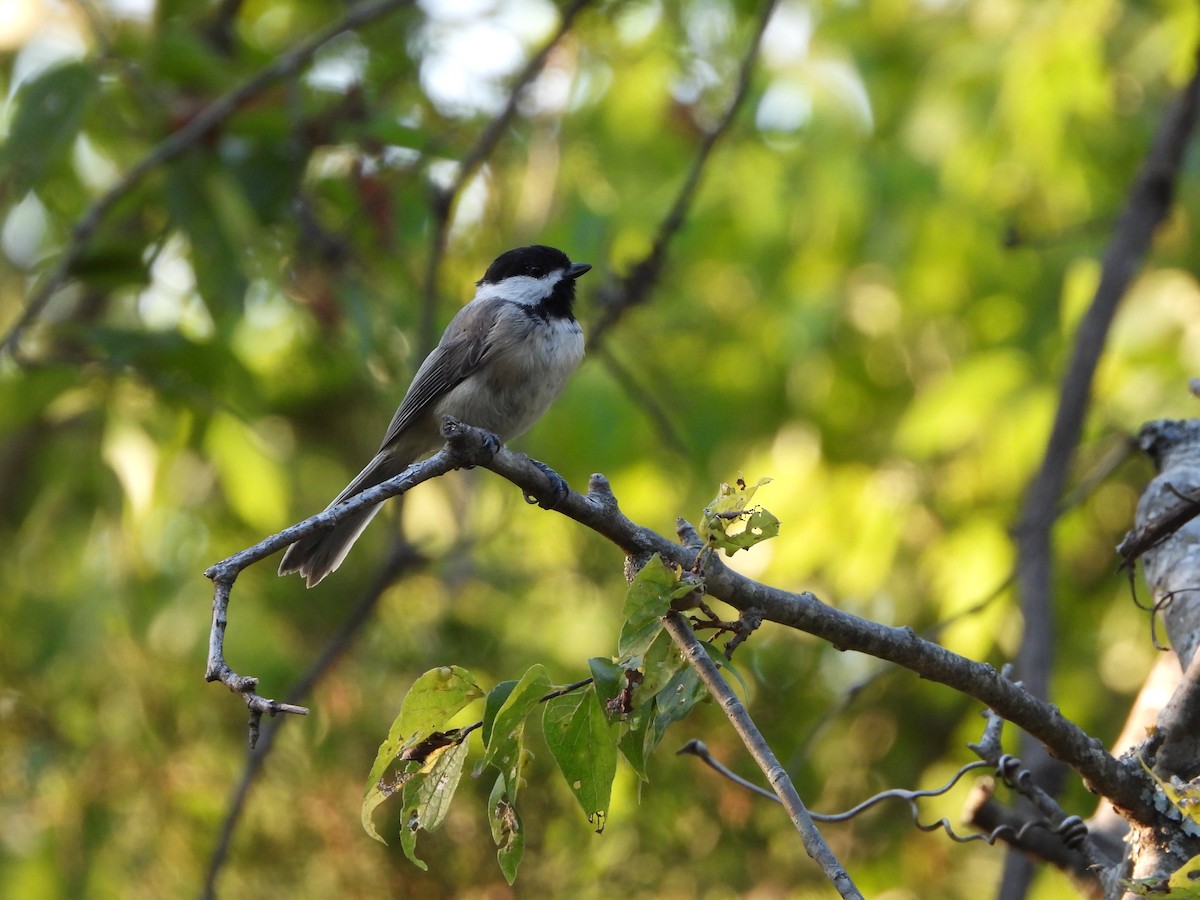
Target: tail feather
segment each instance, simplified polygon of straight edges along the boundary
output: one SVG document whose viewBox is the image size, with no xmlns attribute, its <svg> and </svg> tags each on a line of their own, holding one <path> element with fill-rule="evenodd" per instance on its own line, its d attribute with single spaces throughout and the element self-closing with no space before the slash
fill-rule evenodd
<svg viewBox="0 0 1200 900">
<path fill-rule="evenodd" d="M 312 588 L 339 567 L 355 542 L 381 508 L 377 505 L 363 510 L 337 523 L 331 530 L 312 535 L 290 545 L 285 552 L 277 573 L 282 576 L 297 572 L 305 579 L 307 587 Z M 381 453 L 375 457 L 359 475 L 329 504 L 328 509 L 402 472 L 409 463 Z"/>
</svg>

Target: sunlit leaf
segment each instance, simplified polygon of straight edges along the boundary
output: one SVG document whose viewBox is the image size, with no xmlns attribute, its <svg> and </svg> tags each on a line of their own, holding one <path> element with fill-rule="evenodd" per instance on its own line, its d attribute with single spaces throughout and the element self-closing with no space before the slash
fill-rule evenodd
<svg viewBox="0 0 1200 900">
<path fill-rule="evenodd" d="M 1139 761 L 1146 772 L 1155 782 L 1175 810 L 1184 818 L 1200 825 L 1200 785 L 1180 782 L 1176 779 L 1169 781 L 1158 776 L 1139 755 Z"/>
<path fill-rule="evenodd" d="M 780 524 L 775 516 L 761 507 L 747 508 L 759 487 L 772 481 L 768 477 L 751 486 L 740 480 L 734 485 L 722 484 L 716 498 L 705 508 L 699 528 L 700 535 L 709 545 L 724 550 L 729 556 L 741 549 L 746 549 L 778 535 Z"/>
<path fill-rule="evenodd" d="M 452 717 L 474 700 L 484 697 L 484 693 L 469 670 L 453 665 L 440 667 L 428 671 L 415 681 L 406 696 L 395 724 L 409 740 L 427 735 L 433 731 L 443 729 Z"/>
<path fill-rule="evenodd" d="M 397 787 L 383 785 L 385 773 L 391 765 L 414 747 L 447 727 L 450 720 L 469 703 L 484 695 L 470 672 L 458 666 L 448 666 L 426 671 L 410 688 L 386 738 L 380 746 L 368 777 L 361 814 L 364 829 L 375 839 L 385 843 L 373 824 L 373 811 L 396 792 Z M 456 786 L 466 752 L 466 742 L 439 741 L 440 752 L 429 750 L 404 767 L 401 788 L 404 792 L 406 812 L 422 812 L 423 805 L 435 808 L 435 812 L 418 816 L 418 825 L 432 831 L 424 816 L 432 815 L 439 825 L 445 814 L 444 804 L 448 804 Z M 420 862 L 408 851 L 416 845 L 414 834 L 407 838 L 406 852 L 414 862 Z M 402 821 L 402 834 L 407 829 L 408 815 Z M 411 792 L 414 778 L 417 794 Z M 430 778 L 433 783 L 425 787 Z"/>
<path fill-rule="evenodd" d="M 484 746 L 488 746 L 491 740 L 492 732 L 496 717 L 518 684 L 517 680 L 509 680 L 498 683 L 486 693 L 481 735 Z M 480 768 L 484 765 L 481 761 Z"/>
<path fill-rule="evenodd" d="M 648 702 L 681 670 L 688 666 L 670 634 L 663 629 L 656 637 L 645 653 L 642 668 L 644 680 L 636 689 L 636 696 L 639 704 Z"/>
<path fill-rule="evenodd" d="M 641 569 L 630 584 L 626 594 L 623 611 L 624 621 L 618 643 L 618 654 L 623 658 L 637 656 L 645 652 L 662 628 L 661 619 L 668 610 L 670 602 L 678 593 L 680 586 L 679 576 L 676 570 L 664 562 L 656 553 Z"/>
</svg>

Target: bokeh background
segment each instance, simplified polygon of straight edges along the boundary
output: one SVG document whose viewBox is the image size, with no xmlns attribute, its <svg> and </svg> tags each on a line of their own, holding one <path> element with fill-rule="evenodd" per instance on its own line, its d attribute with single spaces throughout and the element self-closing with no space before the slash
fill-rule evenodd
<svg viewBox="0 0 1200 900">
<path fill-rule="evenodd" d="M 580 282 L 579 318 L 592 330 L 629 269 L 648 254 L 704 140 L 730 102 L 762 8 L 740 0 L 618 0 L 584 3 L 441 222 L 436 201 L 508 102 L 513 78 L 556 32 L 562 11 L 546 0 L 431 0 L 399 8 L 331 41 L 294 73 L 258 89 L 185 153 L 150 168 L 105 214 L 53 296 L 0 366 L 0 894 L 15 898 L 199 896 L 246 753 L 245 711 L 236 697 L 203 681 L 211 596 L 206 566 L 322 508 L 371 455 L 417 363 L 496 253 L 525 242 L 553 243 L 596 269 Z M 1009 532 L 1044 447 L 1074 329 L 1097 281 L 1100 255 L 1158 120 L 1192 69 L 1200 16 L 1191 0 L 780 1 L 763 37 L 746 97 L 709 158 L 653 290 L 615 320 L 553 410 L 518 445 L 582 489 L 590 472 L 605 472 L 629 517 L 664 533 L 702 508 L 722 480 L 774 478 L 757 497 L 783 521 L 781 535 L 737 562 L 750 575 L 888 623 L 933 629 L 952 650 L 1000 665 L 1015 654 L 1023 626 L 1007 584 L 1015 559 Z M 483 471 L 425 484 L 371 527 L 341 570 L 312 592 L 264 562 L 238 579 L 227 642 L 228 661 L 276 697 L 307 668 L 369 586 L 401 527 L 428 560 L 391 585 L 345 655 L 306 699 L 313 714 L 284 723 L 239 820 L 215 886 L 224 897 L 805 897 L 831 894 L 782 813 L 672 751 L 694 736 L 747 777 L 756 775 L 719 711 L 704 705 L 665 739 L 644 786 L 622 767 L 605 833 L 594 835 L 539 743 L 520 806 L 529 834 L 515 889 L 498 872 L 484 809 L 489 784 L 466 779 L 444 829 L 419 841 L 428 874 L 368 838 L 358 822 L 365 775 L 409 684 L 425 669 L 455 662 L 491 685 L 540 662 L 563 684 L 586 676 L 586 658 L 614 653 L 624 586 L 620 553 L 570 521 L 525 505 L 516 489 Z M 0 20 L 0 328 L 10 329 L 70 244 L 74 224 L 148 151 L 348 9 L 325 0 L 7 2 Z M 1156 651 L 1113 553 L 1151 468 L 1122 449 L 1143 420 L 1195 413 L 1185 378 L 1200 371 L 1196 161 L 1190 154 L 1171 217 L 1123 306 L 1100 370 L 1068 505 L 1057 529 L 1055 702 L 1092 733 L 1110 742 Z M 768 625 L 738 652 L 753 714 L 813 809 L 834 812 L 886 787 L 933 787 L 965 761 L 981 726 L 975 702 L 865 658 Z M 885 807 L 824 832 L 868 897 L 981 897 L 994 890 L 1001 851 L 915 831 L 903 808 Z M 924 811 L 957 819 L 966 786 Z M 1069 893 L 1062 875 L 1041 873 L 1035 897 Z M 1092 801 L 1072 782 L 1065 805 L 1086 816 Z"/>
</svg>

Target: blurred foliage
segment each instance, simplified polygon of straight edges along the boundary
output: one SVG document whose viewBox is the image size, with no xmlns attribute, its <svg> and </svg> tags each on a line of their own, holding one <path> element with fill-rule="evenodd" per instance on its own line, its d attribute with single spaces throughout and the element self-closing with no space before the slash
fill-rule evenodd
<svg viewBox="0 0 1200 900">
<path fill-rule="evenodd" d="M 940 633 L 949 648 L 1000 664 L 1014 655 L 1022 626 L 1005 583 L 1015 559 L 1008 531 L 1043 449 L 1073 331 L 1098 277 L 1098 258 L 1161 112 L 1190 71 L 1200 15 L 1190 0 L 782 1 L 765 36 L 748 103 L 715 153 L 653 297 L 621 320 L 544 420 L 518 445 L 582 488 L 589 473 L 605 472 L 630 518 L 668 534 L 679 514 L 695 521 L 719 482 L 772 477 L 758 497 L 782 521 L 778 538 L 730 560 L 748 574 L 883 621 L 924 629 L 993 598 Z M 446 183 L 505 99 L 507 80 L 551 33 L 558 13 L 546 0 L 426 0 L 331 41 L 299 75 L 256 94 L 192 150 L 149 173 L 113 207 L 0 377 L 0 895 L 16 897 L 165 897 L 197 893 L 246 752 L 240 702 L 202 680 L 211 594 L 204 567 L 321 508 L 368 459 L 424 348 L 420 328 L 433 217 L 430 186 Z M 620 555 L 597 536 L 525 504 L 512 486 L 473 471 L 413 491 L 401 517 L 431 562 L 390 589 L 370 627 L 310 699 L 313 715 L 286 723 L 247 808 L 218 884 L 223 896 L 506 896 L 483 808 L 490 786 L 466 777 L 441 830 L 421 842 L 428 874 L 368 838 L 358 823 L 364 777 L 405 693 L 422 671 L 459 663 L 491 685 L 542 664 L 552 684 L 586 678 L 589 658 L 614 654 L 625 588 Z M 743 0 L 616 0 L 587 7 L 521 102 L 516 120 L 456 203 L 432 319 L 444 324 L 495 254 L 523 242 L 551 242 L 597 267 L 581 284 L 580 319 L 597 320 L 596 290 L 646 253 L 704 132 L 726 104 L 758 10 Z M 346 8 L 326 0 L 14 2 L 0 23 L 0 327 L 8 328 L 64 248 L 79 217 L 148 150 Z M 604 834 L 597 836 L 533 733 L 520 806 L 528 843 L 516 891 L 530 896 L 799 897 L 829 893 L 781 812 L 668 751 L 693 735 L 750 778 L 756 774 L 717 709 L 702 703 L 648 761 L 648 785 L 620 765 Z M 937 786 L 964 760 L 981 727 L 975 704 L 943 688 L 768 625 L 737 652 L 751 711 L 813 809 L 835 812 L 882 788 Z M 1112 554 L 1150 467 L 1136 460 L 1079 496 L 1058 527 L 1056 703 L 1094 734 L 1110 741 L 1154 651 Z M 1190 163 L 1151 262 L 1127 297 L 1099 374 L 1077 471 L 1082 484 L 1144 419 L 1193 413 L 1184 378 L 1200 370 L 1196 164 Z M 262 564 L 240 577 L 227 642 L 229 661 L 278 697 L 322 646 L 377 571 L 400 514 L 395 508 L 368 531 L 342 570 L 311 593 Z M 879 810 L 825 834 L 869 897 L 978 897 L 991 891 L 1001 852 L 915 832 L 903 811 Z M 1044 872 L 1036 896 L 1062 896 L 1064 880 Z M 954 795 L 932 803 L 926 820 L 958 813 Z M 1075 783 L 1067 805 L 1086 815 L 1091 803 Z"/>
</svg>

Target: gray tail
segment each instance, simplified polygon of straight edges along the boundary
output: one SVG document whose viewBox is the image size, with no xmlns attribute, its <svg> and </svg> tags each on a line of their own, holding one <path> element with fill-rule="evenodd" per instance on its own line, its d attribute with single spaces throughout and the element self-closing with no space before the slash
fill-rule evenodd
<svg viewBox="0 0 1200 900">
<path fill-rule="evenodd" d="M 292 544 L 286 549 L 277 573 L 281 576 L 297 572 L 305 579 L 307 587 L 312 588 L 339 567 L 355 542 L 381 507 L 377 505 L 365 509 L 337 523 L 331 530 L 317 533 Z M 400 473 L 409 465 L 393 457 L 378 454 L 366 467 L 329 505 L 328 509 Z"/>
</svg>

